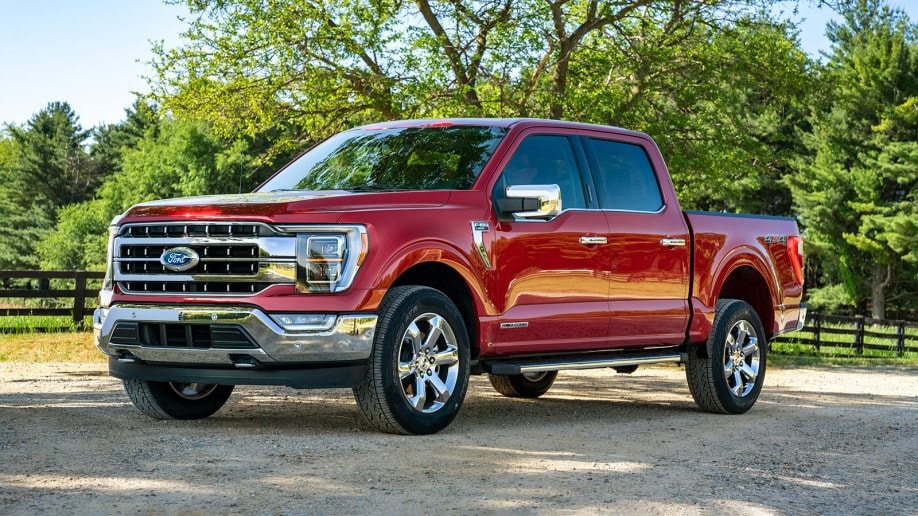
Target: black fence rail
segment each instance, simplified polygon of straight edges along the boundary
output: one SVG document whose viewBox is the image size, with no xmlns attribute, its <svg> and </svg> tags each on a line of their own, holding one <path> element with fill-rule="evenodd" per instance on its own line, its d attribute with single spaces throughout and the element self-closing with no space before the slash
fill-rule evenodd
<svg viewBox="0 0 918 516">
<path fill-rule="evenodd" d="M 806 325 L 801 331 L 780 336 L 773 341 L 814 345 L 817 351 L 823 346 L 849 348 L 857 355 L 863 355 L 864 350 L 875 350 L 893 352 L 900 356 L 907 352 L 918 353 L 918 322 L 877 319 L 861 316 L 841 316 L 810 313 L 807 317 Z"/>
<path fill-rule="evenodd" d="M 82 271 L 16 271 L 0 270 L 0 317 L 17 316 L 70 316 L 77 327 L 83 327 L 84 317 L 92 315 L 93 309 L 86 306 L 88 300 L 94 300 L 98 293 L 105 273 Z"/>
</svg>

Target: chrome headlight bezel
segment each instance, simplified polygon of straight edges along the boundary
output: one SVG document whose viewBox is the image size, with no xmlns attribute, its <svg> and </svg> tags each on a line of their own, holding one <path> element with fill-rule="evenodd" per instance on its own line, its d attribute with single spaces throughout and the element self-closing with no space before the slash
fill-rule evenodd
<svg viewBox="0 0 918 516">
<path fill-rule="evenodd" d="M 303 294 L 328 293 L 336 293 L 345 291 L 351 286 L 359 269 L 368 253 L 369 245 L 366 227 L 359 225 L 342 225 L 312 226 L 281 226 L 277 228 L 286 233 L 294 233 L 297 239 L 296 250 L 296 291 Z"/>
</svg>

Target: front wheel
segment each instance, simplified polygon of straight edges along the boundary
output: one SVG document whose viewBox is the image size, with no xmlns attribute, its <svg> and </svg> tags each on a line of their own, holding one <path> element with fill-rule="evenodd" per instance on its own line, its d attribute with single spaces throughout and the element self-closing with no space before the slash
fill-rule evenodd
<svg viewBox="0 0 918 516">
<path fill-rule="evenodd" d="M 143 413 L 155 419 L 176 419 L 183 420 L 202 419 L 208 417 L 218 411 L 226 402 L 234 389 L 234 385 L 221 385 L 194 383 L 160 382 L 132 379 L 124 379 L 123 384 L 126 392 L 135 406 Z"/>
<path fill-rule="evenodd" d="M 523 398 L 536 398 L 546 393 L 550 388 L 554 382 L 557 376 L 557 371 L 548 371 L 544 372 L 516 374 L 517 375 L 504 375 L 488 374 L 490 382 L 496 391 L 501 394 L 508 397 Z"/>
<path fill-rule="evenodd" d="M 458 413 L 465 396 L 469 375 L 469 341 L 462 317 L 453 302 L 441 292 L 432 288 L 416 286 L 404 286 L 391 289 L 380 305 L 380 317 L 366 376 L 362 384 L 353 390 L 362 413 L 373 426 L 384 432 L 404 434 L 429 434 L 437 432 L 448 426 Z"/>
<path fill-rule="evenodd" d="M 750 305 L 740 300 L 724 299 L 717 302 L 713 327 L 706 346 L 700 344 L 690 347 L 686 369 L 686 374 L 690 391 L 699 407 L 708 412 L 735 414 L 745 413 L 754 405 L 762 388 L 766 366 L 766 352 L 767 346 L 764 329 L 757 315 Z"/>
</svg>

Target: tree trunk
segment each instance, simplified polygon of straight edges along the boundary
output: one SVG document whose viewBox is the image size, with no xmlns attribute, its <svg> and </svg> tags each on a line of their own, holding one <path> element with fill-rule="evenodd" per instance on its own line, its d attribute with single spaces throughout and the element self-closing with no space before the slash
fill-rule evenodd
<svg viewBox="0 0 918 516">
<path fill-rule="evenodd" d="M 885 290 L 889 283 L 889 269 L 886 265 L 876 264 L 872 267 L 871 288 L 871 316 L 875 319 L 885 319 L 885 308 L 886 303 L 885 296 Z"/>
</svg>

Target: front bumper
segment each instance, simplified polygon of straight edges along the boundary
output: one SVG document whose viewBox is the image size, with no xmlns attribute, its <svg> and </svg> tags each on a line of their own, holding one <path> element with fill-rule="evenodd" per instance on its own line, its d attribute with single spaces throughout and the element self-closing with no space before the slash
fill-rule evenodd
<svg viewBox="0 0 918 516">
<path fill-rule="evenodd" d="M 232 367 L 242 369 L 265 367 L 271 368 L 366 360 L 370 355 L 378 316 L 371 314 L 340 314 L 328 330 L 287 332 L 259 308 L 249 307 L 201 306 L 184 305 L 176 306 L 138 305 L 122 304 L 96 310 L 93 318 L 96 345 L 105 355 L 128 362 L 170 364 L 181 366 Z M 202 345 L 193 339 L 190 327 L 209 326 L 235 332 L 243 337 L 247 345 L 225 344 L 217 340 Z M 163 332 L 163 338 L 151 342 L 139 337 L 139 324 Z M 167 332 L 178 333 L 180 344 L 165 337 Z M 181 345 L 181 333 L 186 330 L 189 336 L 185 345 Z"/>
</svg>

